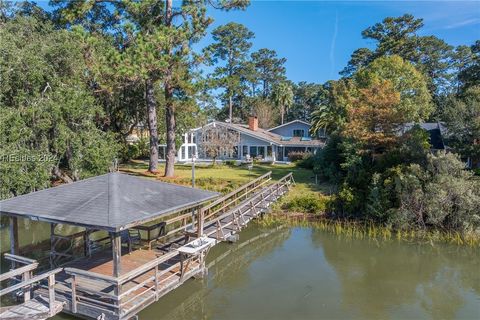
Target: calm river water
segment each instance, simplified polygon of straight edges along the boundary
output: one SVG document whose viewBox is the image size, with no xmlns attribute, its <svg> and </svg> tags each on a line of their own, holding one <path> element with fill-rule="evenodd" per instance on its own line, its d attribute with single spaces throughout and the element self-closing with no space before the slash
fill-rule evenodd
<svg viewBox="0 0 480 320">
<path fill-rule="evenodd" d="M 191 280 L 139 314 L 140 320 L 161 319 L 177 320 L 208 319 L 363 319 L 480 319 L 480 250 L 455 246 L 420 244 L 393 241 L 357 240 L 346 239 L 315 228 L 261 229 L 251 226 L 240 234 L 240 241 L 234 244 L 221 244 L 213 248 L 208 256 L 209 274 L 205 280 Z M 73 319 L 66 316 L 61 316 L 54 319 Z"/>
</svg>

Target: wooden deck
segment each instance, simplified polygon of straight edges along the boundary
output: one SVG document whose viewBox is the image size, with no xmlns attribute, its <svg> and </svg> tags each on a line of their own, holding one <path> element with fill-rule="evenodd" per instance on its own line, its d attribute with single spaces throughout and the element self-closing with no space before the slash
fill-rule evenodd
<svg viewBox="0 0 480 320">
<path fill-rule="evenodd" d="M 74 262 L 65 266 L 65 271 L 58 275 L 58 281 L 55 287 L 57 294 L 57 299 L 65 303 L 64 312 L 95 318 L 104 315 L 105 319 L 127 319 L 158 299 L 166 293 L 182 284 L 186 280 L 203 271 L 199 261 L 184 261 L 184 266 L 182 271 L 182 262 L 178 253 L 162 254 L 153 250 L 136 250 L 131 253 L 124 254 L 121 258 L 121 278 L 112 278 L 112 252 L 103 252 L 95 254 L 89 259 Z M 40 295 L 44 294 L 45 287 L 36 292 Z M 150 267 L 153 261 L 159 261 L 158 265 L 153 263 L 154 267 Z M 75 306 L 71 301 L 76 300 Z M 87 271 L 83 273 L 78 270 Z"/>
<path fill-rule="evenodd" d="M 63 307 L 63 311 L 84 318 L 111 320 L 119 320 L 130 319 L 151 304 L 192 277 L 206 274 L 205 258 L 211 245 L 196 251 L 175 250 L 180 246 L 185 245 L 188 239 L 206 236 L 218 240 L 214 244 L 221 241 L 229 241 L 233 235 L 237 234 L 253 219 L 267 212 L 270 205 L 287 192 L 294 181 L 291 173 L 274 183 L 270 183 L 272 173 L 268 173 L 198 210 L 196 220 L 190 212 L 181 213 L 164 220 L 165 231 L 162 235 L 162 244 L 153 245 L 149 238 L 148 249 L 140 249 L 130 252 L 118 242 L 115 249 L 94 253 L 88 258 L 84 258 L 68 263 L 55 272 L 54 284 L 47 286 L 43 283 L 33 293 L 32 303 L 45 296 L 52 297 L 52 289 L 54 292 L 53 299 Z M 53 309 L 54 304 L 50 304 L 50 315 Z"/>
<path fill-rule="evenodd" d="M 0 319 L 5 320 L 11 320 L 28 319 L 41 320 L 46 319 L 62 311 L 63 305 L 60 301 L 53 301 L 53 308 L 50 313 L 50 308 L 49 297 L 38 296 L 33 299 L 29 300 L 22 304 L 9 307 L 5 307 L 1 308 L 0 313 Z"/>
</svg>

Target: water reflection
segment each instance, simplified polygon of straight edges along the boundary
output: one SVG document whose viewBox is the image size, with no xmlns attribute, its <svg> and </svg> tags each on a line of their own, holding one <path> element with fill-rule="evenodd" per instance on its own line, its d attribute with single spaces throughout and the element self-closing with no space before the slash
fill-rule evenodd
<svg viewBox="0 0 480 320">
<path fill-rule="evenodd" d="M 361 316 L 367 318 L 389 318 L 393 316 L 400 316 L 406 318 L 414 318 L 425 317 L 425 313 L 436 319 L 441 318 L 450 319 L 462 317 L 460 310 L 469 301 L 471 305 L 465 306 L 471 309 L 470 318 L 480 314 L 479 298 L 480 272 L 480 257 L 477 249 L 443 246 L 436 246 L 400 243 L 395 241 L 379 242 L 372 240 L 356 240 L 333 236 L 320 230 L 313 229 L 311 235 L 314 246 L 323 250 L 326 261 L 334 268 L 342 287 L 342 299 L 344 308 L 358 310 Z"/>
<path fill-rule="evenodd" d="M 173 292 L 167 295 L 154 305 L 140 313 L 140 319 L 151 319 L 158 316 L 158 311 L 162 310 L 162 319 L 168 320 L 193 319 L 227 319 L 232 318 L 225 306 L 235 304 L 235 301 L 231 301 L 231 296 L 226 294 L 240 290 L 251 282 L 249 268 L 252 263 L 268 255 L 285 241 L 290 235 L 290 230 L 286 228 L 277 230 L 261 231 L 254 228 L 250 228 L 241 233 L 242 242 L 234 244 L 220 244 L 213 248 L 208 257 L 207 264 L 210 273 L 204 281 L 190 281 Z"/>
<path fill-rule="evenodd" d="M 161 319 L 173 320 L 192 319 L 262 319 L 417 319 L 480 319 L 480 254 L 478 249 L 471 249 L 455 246 L 436 246 L 401 243 L 395 241 L 379 242 L 368 240 L 350 240 L 311 228 L 298 228 L 275 230 L 261 230 L 251 226 L 241 233 L 241 242 L 234 244 L 221 244 L 213 248 L 208 257 L 209 275 L 205 280 L 190 280 L 139 314 L 140 320 Z M 68 317 L 62 316 L 57 319 L 64 319 Z"/>
</svg>

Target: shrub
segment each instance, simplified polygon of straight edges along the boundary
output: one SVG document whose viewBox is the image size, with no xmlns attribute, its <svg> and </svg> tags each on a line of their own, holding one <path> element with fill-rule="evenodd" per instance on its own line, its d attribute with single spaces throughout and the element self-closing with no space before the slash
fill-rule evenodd
<svg viewBox="0 0 480 320">
<path fill-rule="evenodd" d="M 296 151 L 292 151 L 288 153 L 288 157 L 291 162 L 295 162 L 299 161 L 303 159 L 305 155 L 305 152 Z"/>
<path fill-rule="evenodd" d="M 330 197 L 321 194 L 313 193 L 309 193 L 307 194 L 299 195 L 287 200 L 282 206 L 282 208 L 291 212 L 297 212 L 317 214 L 325 213 L 329 207 Z"/>
<path fill-rule="evenodd" d="M 311 153 L 304 153 L 302 159 L 298 160 L 296 164 L 298 166 L 307 169 L 313 170 L 316 159 L 315 155 Z"/>
<path fill-rule="evenodd" d="M 225 163 L 225 165 L 230 166 L 234 166 L 236 165 L 236 161 L 234 160 L 226 160 Z"/>
<path fill-rule="evenodd" d="M 464 170 L 464 163 L 454 154 L 428 155 L 426 169 L 416 165 L 411 165 L 397 172 L 394 178 L 396 182 L 396 194 L 399 203 L 398 208 L 392 211 L 391 222 L 400 228 L 415 226 L 423 228 L 430 227 L 461 231 L 476 230 L 480 227 L 480 216 L 478 210 L 480 206 L 480 183 L 472 178 L 472 173 Z"/>
<path fill-rule="evenodd" d="M 124 149 L 122 150 L 122 154 L 121 156 L 124 161 L 126 161 L 134 159 L 145 158 L 149 156 L 149 143 L 148 139 L 142 138 L 135 142 L 136 143 L 126 145 Z"/>
</svg>

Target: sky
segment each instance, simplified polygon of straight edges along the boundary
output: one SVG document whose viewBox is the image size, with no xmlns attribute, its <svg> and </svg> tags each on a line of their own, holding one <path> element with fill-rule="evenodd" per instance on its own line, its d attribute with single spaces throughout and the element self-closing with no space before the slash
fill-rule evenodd
<svg viewBox="0 0 480 320">
<path fill-rule="evenodd" d="M 419 18 L 423 18 L 425 26 L 421 30 L 420 35 L 434 35 L 452 45 L 471 44 L 480 38 L 480 1 L 321 1 L 264 1 L 253 0 L 245 11 L 224 12 L 212 9 L 208 12 L 215 20 L 209 31 L 218 26 L 232 21 L 243 24 L 256 34 L 252 49 L 268 48 L 277 51 L 278 55 L 286 58 L 287 77 L 294 82 L 303 81 L 321 83 L 331 79 L 338 79 L 340 71 L 346 66 L 353 51 L 361 47 L 374 47 L 374 41 L 362 39 L 361 31 L 389 16 L 400 16 L 408 12 Z M 212 40 L 208 35 L 198 46 L 207 46 Z"/>
<path fill-rule="evenodd" d="M 353 51 L 361 47 L 373 48 L 375 44 L 372 40 L 362 39 L 361 31 L 390 16 L 397 17 L 407 13 L 413 14 L 416 18 L 424 18 L 424 26 L 418 34 L 423 35 L 434 35 L 452 45 L 470 45 L 480 38 L 480 1 L 318 1 L 288 1 L 252 0 L 250 5 L 245 11 L 225 11 L 210 9 L 208 14 L 214 18 L 214 22 L 209 29 L 209 34 L 194 47 L 199 50 L 212 42 L 210 33 L 214 28 L 232 21 L 243 24 L 255 33 L 252 49 L 268 48 L 276 51 L 280 57 L 286 58 L 287 78 L 295 82 L 303 81 L 320 83 L 339 78 L 339 72 L 346 66 Z M 42 7 L 48 7 L 48 1 L 37 1 Z"/>
</svg>

